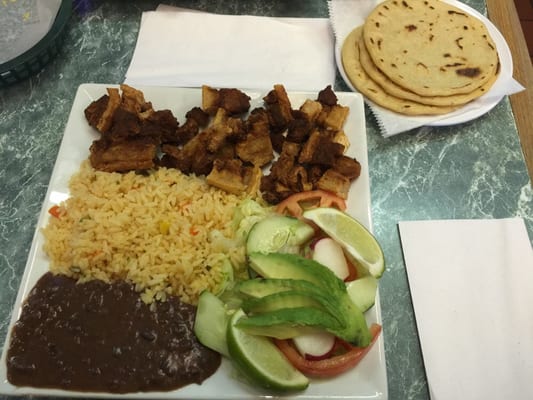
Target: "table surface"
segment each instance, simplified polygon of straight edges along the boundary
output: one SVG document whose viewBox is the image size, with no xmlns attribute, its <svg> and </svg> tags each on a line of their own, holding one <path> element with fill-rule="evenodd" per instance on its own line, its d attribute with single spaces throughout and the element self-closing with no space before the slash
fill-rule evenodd
<svg viewBox="0 0 533 400">
<path fill-rule="evenodd" d="M 372 217 L 375 235 L 382 244 L 387 262 L 387 270 L 380 283 L 389 394 L 390 399 L 425 399 L 429 397 L 397 226 L 398 222 L 404 220 L 524 217 L 530 238 L 533 238 L 533 194 L 510 101 L 507 97 L 486 115 L 461 125 L 445 127 L 424 127 L 386 139 L 381 136 L 372 115 L 366 109 L 369 164 L 371 184 Z M 12 310 L 39 214 L 77 87 L 83 83 L 119 83 L 123 81 L 134 50 L 142 11 L 155 9 L 159 0 L 118 2 L 80 1 L 68 25 L 66 40 L 60 56 L 56 58 L 40 73 L 28 80 L 0 91 L 0 185 L 2 189 L 0 203 L 0 342 L 4 342 Z M 328 17 L 327 1 L 292 0 L 257 0 L 242 2 L 208 0 L 166 1 L 164 3 L 218 13 L 305 17 Z M 486 0 L 466 0 L 467 4 L 486 15 Z M 349 90 L 338 75 L 335 90 Z"/>
<path fill-rule="evenodd" d="M 533 102 L 533 67 L 525 38 L 521 26 L 514 1 L 486 0 L 488 15 L 491 20 L 498 28 L 506 39 L 513 55 L 514 69 L 514 76 L 522 85 L 528 89 L 514 95 L 510 96 L 510 100 L 516 123 L 521 143 L 522 150 L 524 155 L 530 178 L 533 180 L 533 119 L 530 115 Z"/>
</svg>

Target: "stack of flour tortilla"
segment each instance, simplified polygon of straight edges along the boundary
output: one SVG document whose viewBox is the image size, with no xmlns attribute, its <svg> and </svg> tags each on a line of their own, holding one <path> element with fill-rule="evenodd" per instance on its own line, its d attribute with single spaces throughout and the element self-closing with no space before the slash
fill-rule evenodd
<svg viewBox="0 0 533 400">
<path fill-rule="evenodd" d="M 363 25 L 356 27 L 346 38 L 342 46 L 342 64 L 347 76 L 356 89 L 376 104 L 395 112 L 406 115 L 439 115 L 451 112 L 486 93 L 496 80 L 499 72 L 499 59 L 496 46 L 482 21 L 458 8 L 438 0 L 387 0 L 377 6 L 366 19 Z"/>
</svg>

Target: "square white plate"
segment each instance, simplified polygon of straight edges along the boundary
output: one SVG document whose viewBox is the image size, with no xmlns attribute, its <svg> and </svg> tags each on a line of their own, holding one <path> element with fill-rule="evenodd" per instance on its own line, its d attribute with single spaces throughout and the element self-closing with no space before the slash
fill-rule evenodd
<svg viewBox="0 0 533 400">
<path fill-rule="evenodd" d="M 220 399 L 241 399 L 253 397 L 273 397 L 268 393 L 236 380 L 230 363 L 224 360 L 218 371 L 200 385 L 192 384 L 176 391 L 137 393 L 114 395 L 107 393 L 92 393 L 13 386 L 7 381 L 6 354 L 13 325 L 19 317 L 23 301 L 37 281 L 48 269 L 48 259 L 43 250 L 43 237 L 40 231 L 47 224 L 49 208 L 69 197 L 68 180 L 79 168 L 81 162 L 88 157 L 90 144 L 100 136 L 87 122 L 83 111 L 90 103 L 106 93 L 106 88 L 116 85 L 84 84 L 78 88 L 40 215 L 9 327 L 0 362 L 0 393 L 12 395 L 30 395 L 80 397 Z M 306 391 L 293 395 L 295 399 L 328 398 L 359 399 L 387 399 L 387 385 L 383 335 L 381 335 L 374 346 L 356 368 L 336 378 L 325 380 L 314 380 Z M 340 104 L 350 107 L 350 112 L 344 127 L 351 144 L 346 154 L 356 158 L 362 165 L 361 175 L 351 186 L 348 202 L 348 212 L 370 229 L 370 196 L 365 119 L 363 99 L 360 94 L 338 92 L 337 96 Z M 138 87 L 156 110 L 170 109 L 180 122 L 184 122 L 186 112 L 195 106 L 201 106 L 201 89 L 186 88 Z M 293 107 L 298 108 L 307 98 L 316 99 L 318 93 L 288 93 Z M 381 323 L 379 295 L 375 306 L 366 313 L 367 321 Z M 264 105 L 262 99 L 267 93 L 245 90 L 251 98 L 251 108 Z"/>
</svg>

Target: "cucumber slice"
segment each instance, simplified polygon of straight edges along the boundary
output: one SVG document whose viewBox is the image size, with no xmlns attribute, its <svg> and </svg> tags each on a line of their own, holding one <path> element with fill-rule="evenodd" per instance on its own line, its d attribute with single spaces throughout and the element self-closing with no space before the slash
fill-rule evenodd
<svg viewBox="0 0 533 400">
<path fill-rule="evenodd" d="M 247 255 L 254 252 L 269 253 L 273 252 L 290 253 L 298 253 L 301 246 L 311 239 L 314 234 L 314 229 L 306 223 L 298 219 L 291 217 L 278 215 L 266 218 L 258 222 L 253 226 L 248 235 L 246 245 Z"/>
<path fill-rule="evenodd" d="M 194 332 L 198 340 L 205 346 L 220 353 L 229 358 L 226 335 L 228 322 L 230 317 L 223 302 L 216 296 L 208 291 L 203 291 L 199 298 L 194 325 Z"/>
<path fill-rule="evenodd" d="M 347 284 L 347 291 L 350 298 L 355 305 L 363 312 L 365 312 L 369 309 L 375 304 L 376 294 L 378 286 L 378 280 L 372 276 L 368 275 L 356 280 L 352 281 Z"/>
</svg>

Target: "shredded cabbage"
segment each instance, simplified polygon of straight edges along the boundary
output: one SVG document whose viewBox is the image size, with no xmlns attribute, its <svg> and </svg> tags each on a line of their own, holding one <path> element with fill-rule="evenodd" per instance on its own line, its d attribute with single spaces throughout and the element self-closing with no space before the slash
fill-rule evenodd
<svg viewBox="0 0 533 400">
<path fill-rule="evenodd" d="M 249 198 L 244 200 L 236 210 L 232 222 L 235 232 L 235 238 L 240 241 L 244 242 L 254 224 L 270 215 L 274 214 L 273 208 L 270 206 L 265 206 L 252 199 Z"/>
</svg>

